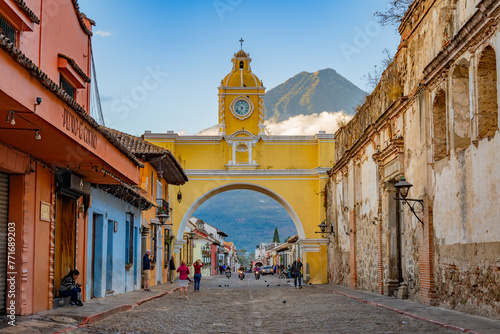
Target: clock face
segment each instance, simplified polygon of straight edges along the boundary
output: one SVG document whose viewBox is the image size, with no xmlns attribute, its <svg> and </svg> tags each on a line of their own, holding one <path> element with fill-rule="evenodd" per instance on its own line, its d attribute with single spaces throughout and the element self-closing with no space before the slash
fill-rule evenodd
<svg viewBox="0 0 500 334">
<path fill-rule="evenodd" d="M 233 107 L 234 113 L 238 115 L 239 116 L 246 116 L 250 111 L 250 106 L 248 102 L 244 100 L 239 100 L 235 102 Z"/>
</svg>

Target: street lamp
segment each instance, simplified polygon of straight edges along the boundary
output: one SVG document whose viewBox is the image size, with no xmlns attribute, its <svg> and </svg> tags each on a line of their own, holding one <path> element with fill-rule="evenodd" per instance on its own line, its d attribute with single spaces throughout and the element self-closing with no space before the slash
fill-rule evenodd
<svg viewBox="0 0 500 334">
<path fill-rule="evenodd" d="M 396 197 L 393 199 L 400 201 L 402 201 L 407 204 L 411 211 L 421 224 L 424 225 L 423 221 L 420 219 L 416 212 L 416 206 L 417 204 L 421 206 L 420 210 L 423 210 L 423 200 L 415 199 L 409 199 L 407 198 L 409 190 L 413 185 L 410 183 L 406 181 L 404 177 L 402 177 L 400 181 L 394 185 L 398 192 L 401 197 Z M 408 203 L 413 201 L 413 204 Z"/>
<path fill-rule="evenodd" d="M 318 226 L 320 228 L 320 232 L 314 232 L 317 233 L 321 233 L 323 238 L 324 236 L 325 238 L 324 234 L 326 233 L 334 235 L 335 233 L 333 230 L 333 226 L 330 224 L 326 224 L 325 221 L 327 220 L 323 220 Z"/>
</svg>

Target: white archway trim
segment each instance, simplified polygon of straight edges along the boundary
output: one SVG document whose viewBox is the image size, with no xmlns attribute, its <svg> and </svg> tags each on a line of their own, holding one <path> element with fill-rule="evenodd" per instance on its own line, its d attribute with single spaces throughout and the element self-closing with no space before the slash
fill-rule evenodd
<svg viewBox="0 0 500 334">
<path fill-rule="evenodd" d="M 232 183 L 215 188 L 201 196 L 192 204 L 183 217 L 176 235 L 176 239 L 174 249 L 178 247 L 181 248 L 183 243 L 183 235 L 189 220 L 198 208 L 211 197 L 224 192 L 232 190 L 239 190 L 243 189 L 256 191 L 266 195 L 274 199 L 287 211 L 295 225 L 298 235 L 300 239 L 305 239 L 305 233 L 301 222 L 298 216 L 292 207 L 285 199 L 275 192 L 265 187 L 248 183 Z"/>
<path fill-rule="evenodd" d="M 303 239 L 299 238 L 297 242 L 298 245 L 300 245 L 301 252 L 305 253 L 312 252 L 320 252 L 320 246 L 323 245 L 327 245 L 329 240 L 325 239 Z"/>
</svg>

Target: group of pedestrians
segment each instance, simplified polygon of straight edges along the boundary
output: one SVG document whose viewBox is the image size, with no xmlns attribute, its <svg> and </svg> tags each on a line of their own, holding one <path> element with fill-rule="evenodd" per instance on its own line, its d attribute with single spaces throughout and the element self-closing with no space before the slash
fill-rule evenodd
<svg viewBox="0 0 500 334">
<path fill-rule="evenodd" d="M 182 298 L 184 291 L 184 298 L 188 300 L 187 290 L 190 280 L 189 276 L 191 272 L 184 259 L 181 262 L 180 266 L 176 269 L 174 257 L 172 255 L 168 263 L 169 273 L 169 279 L 170 283 L 174 283 L 175 272 L 179 273 L 179 281 L 178 285 L 180 294 L 179 293 L 178 299 Z M 300 290 L 302 287 L 302 273 L 303 265 L 299 256 L 296 261 L 294 261 L 290 269 L 291 274 L 294 279 L 294 287 L 297 288 L 297 283 Z M 149 292 L 150 290 L 149 286 L 150 278 L 150 266 L 151 260 L 150 256 L 151 252 L 147 250 L 143 258 L 144 284 L 144 291 Z M 199 291 L 201 279 L 201 269 L 204 265 L 200 259 L 197 259 L 193 265 L 194 271 L 194 292 Z M 222 265 L 218 268 L 221 274 L 226 270 L 226 265 Z"/>
</svg>

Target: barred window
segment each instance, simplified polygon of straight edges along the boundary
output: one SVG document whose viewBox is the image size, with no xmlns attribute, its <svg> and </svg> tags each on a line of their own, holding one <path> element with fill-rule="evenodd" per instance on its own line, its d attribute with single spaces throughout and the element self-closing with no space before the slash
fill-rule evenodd
<svg viewBox="0 0 500 334">
<path fill-rule="evenodd" d="M 60 87 L 69 95 L 74 99 L 75 99 L 75 96 L 76 90 L 61 74 L 60 76 Z"/>
<path fill-rule="evenodd" d="M 17 31 L 4 17 L 0 15 L 0 32 L 2 33 L 14 43 L 14 45 L 17 45 Z"/>
</svg>

